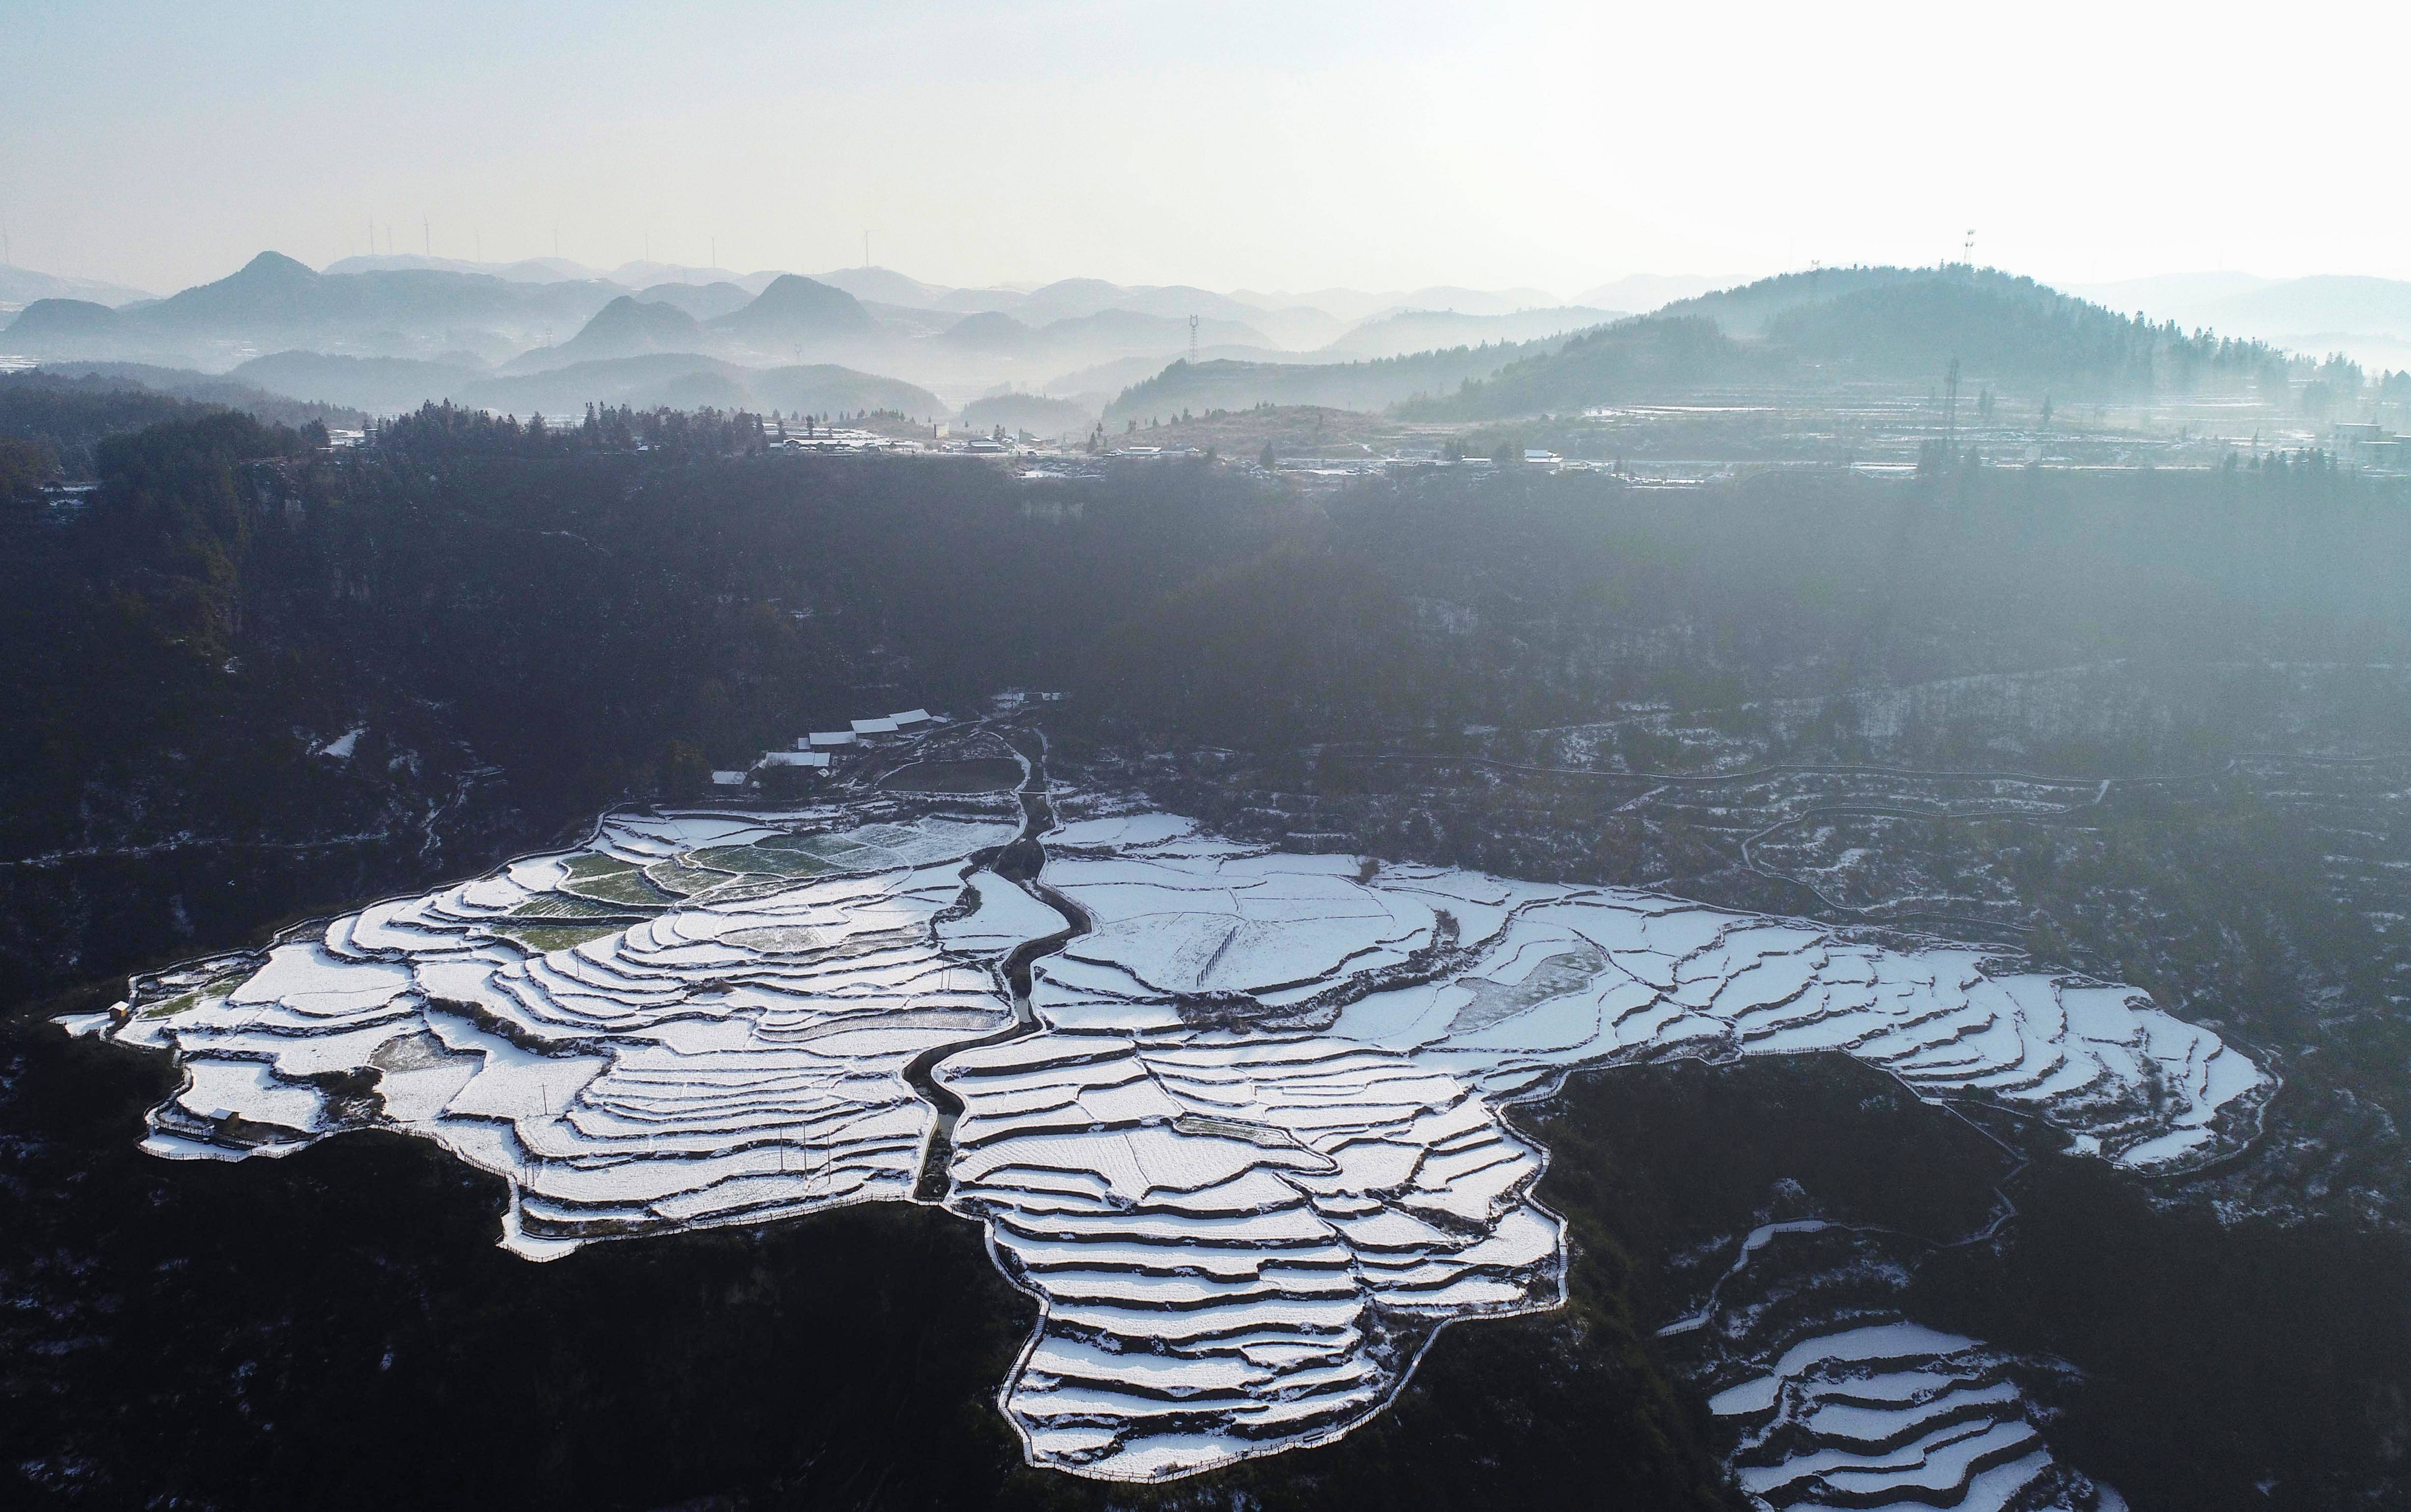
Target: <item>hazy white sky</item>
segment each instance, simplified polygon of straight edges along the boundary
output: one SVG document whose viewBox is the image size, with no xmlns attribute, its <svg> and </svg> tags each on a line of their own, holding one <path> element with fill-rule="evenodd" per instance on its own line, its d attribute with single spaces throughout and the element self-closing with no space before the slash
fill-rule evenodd
<svg viewBox="0 0 2411 1512">
<path fill-rule="evenodd" d="M 0 0 L 0 208 L 19 265 L 165 290 L 224 274 L 264 247 L 318 265 L 366 249 L 370 218 L 416 251 L 427 218 L 438 254 L 500 259 L 551 252 L 605 267 L 639 254 L 740 268 L 825 269 L 862 258 L 950 284 L 1081 275 L 1227 288 L 1532 284 L 1567 295 L 1627 271 L 1761 272 L 1822 261 L 1936 261 L 1976 227 L 1978 260 L 2070 283 L 2211 268 L 2411 276 L 2411 196 L 2401 166 L 2411 4 L 1603 4 L 1032 3 L 302 5 Z"/>
</svg>

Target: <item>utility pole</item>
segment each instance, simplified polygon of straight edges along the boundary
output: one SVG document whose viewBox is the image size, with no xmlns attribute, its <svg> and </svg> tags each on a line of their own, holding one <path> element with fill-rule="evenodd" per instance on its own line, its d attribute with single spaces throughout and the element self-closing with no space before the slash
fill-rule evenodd
<svg viewBox="0 0 2411 1512">
<path fill-rule="evenodd" d="M 1946 375 L 1946 444 L 1955 447 L 1955 411 L 1961 373 L 1959 359 L 1955 354 L 1951 359 Z"/>
</svg>

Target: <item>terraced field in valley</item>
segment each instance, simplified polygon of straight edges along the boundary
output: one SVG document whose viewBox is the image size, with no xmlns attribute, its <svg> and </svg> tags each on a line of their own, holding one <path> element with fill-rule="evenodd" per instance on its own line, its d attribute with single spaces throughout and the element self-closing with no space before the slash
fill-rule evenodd
<svg viewBox="0 0 2411 1512">
<path fill-rule="evenodd" d="M 139 980 L 124 1004 L 68 1026 L 174 1054 L 185 1083 L 153 1112 L 148 1148 L 172 1159 L 274 1156 L 352 1127 L 388 1127 L 427 1138 L 511 1184 L 502 1242 L 535 1260 L 601 1239 L 799 1215 L 850 1201 L 933 1199 L 987 1227 L 999 1265 L 1042 1302 L 1041 1324 L 999 1397 L 1032 1463 L 1090 1476 L 1151 1481 L 1339 1436 L 1385 1406 L 1443 1324 L 1554 1307 L 1564 1297 L 1565 1228 L 1531 1193 L 1547 1156 L 1501 1116 L 1575 1069 L 1659 1059 L 1838 1052 L 1879 1068 L 1921 1098 L 1991 1100 L 2058 1127 L 2079 1151 L 2141 1171 L 2214 1160 L 2248 1138 L 2274 1081 L 2209 1030 L 2178 1022 L 2128 987 L 2011 970 L 1977 949 L 1886 950 L 1828 928 L 1623 889 L 1570 886 L 1240 844 L 1125 799 L 1091 795 L 1066 822 L 998 795 L 973 817 L 818 810 L 609 816 L 584 846 L 289 933 L 270 947 Z M 1991 1426 L 1903 1458 L 1885 1432 L 1825 1437 L 1863 1458 L 1815 1475 L 2006 1485 L 2024 1418 L 2005 1405 Z M 1993 1388 L 1955 1345 L 1928 1394 L 1901 1398 L 1900 1433 Z M 1810 1483 L 1770 1418 L 1740 1462 L 1775 1501 Z M 1812 1422 L 1854 1389 L 1777 1365 L 1768 1403 Z M 1023 995 L 1004 963 L 1044 940 Z M 1043 891 L 1015 880 L 1040 838 Z M 960 1113 L 914 1083 L 916 1063 Z"/>
</svg>

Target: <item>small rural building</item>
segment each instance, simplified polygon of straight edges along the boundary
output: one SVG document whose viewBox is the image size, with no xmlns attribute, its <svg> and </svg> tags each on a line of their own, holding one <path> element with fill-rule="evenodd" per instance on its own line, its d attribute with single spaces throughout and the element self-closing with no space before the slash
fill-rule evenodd
<svg viewBox="0 0 2411 1512">
<path fill-rule="evenodd" d="M 853 733 L 858 737 L 878 734 L 889 734 L 898 733 L 898 726 L 894 719 L 881 719 L 855 720 L 851 721 Z"/>
<path fill-rule="evenodd" d="M 764 752 L 758 765 L 799 767 L 826 770 L 831 763 L 831 758 L 825 752 L 775 750 Z"/>
<path fill-rule="evenodd" d="M 929 722 L 931 717 L 926 709 L 915 708 L 888 716 L 888 721 L 899 729 L 909 728 Z"/>
<path fill-rule="evenodd" d="M 808 736 L 810 746 L 815 749 L 824 750 L 855 744 L 856 735 L 852 731 L 814 732 Z"/>
<path fill-rule="evenodd" d="M 734 787 L 745 785 L 750 776 L 746 771 L 735 771 L 714 770 L 711 774 L 711 780 L 714 785 L 724 787 Z"/>
</svg>

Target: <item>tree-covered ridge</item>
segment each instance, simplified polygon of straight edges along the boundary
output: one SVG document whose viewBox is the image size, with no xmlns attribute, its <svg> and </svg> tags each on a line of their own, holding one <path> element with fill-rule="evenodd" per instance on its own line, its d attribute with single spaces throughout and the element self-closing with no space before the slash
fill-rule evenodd
<svg viewBox="0 0 2411 1512">
<path fill-rule="evenodd" d="M 1555 352 L 1522 359 L 1483 379 L 1468 380 L 1454 396 L 1413 401 L 1397 407 L 1404 417 L 1424 419 L 1491 418 L 1582 409 L 1586 406 L 1683 394 L 1702 386 L 1786 377 L 1785 366 L 1763 350 L 1732 340 L 1705 316 L 1658 316 L 1634 318 L 1574 336 Z"/>
<path fill-rule="evenodd" d="M 1421 396 L 1439 395 L 1512 363 L 1557 350 L 1569 338 L 1550 337 L 1525 342 L 1467 345 L 1383 358 L 1343 362 L 1259 362 L 1220 358 L 1199 362 L 1175 361 L 1155 376 L 1124 390 L 1105 410 L 1108 421 L 1145 420 L 1193 411 L 1246 408 L 1264 403 L 1375 411 Z"/>
<path fill-rule="evenodd" d="M 65 477 L 85 481 L 96 476 L 96 444 L 102 438 L 224 410 L 244 413 L 263 422 L 299 428 L 316 423 L 324 427 L 358 428 L 368 418 L 360 412 L 334 405 L 289 400 L 236 380 L 139 364 L 98 363 L 47 367 L 0 375 L 0 438 L 32 442 L 51 448 Z"/>
<path fill-rule="evenodd" d="M 0 439 L 23 443 L 46 455 L 51 467 L 73 478 L 94 477 L 99 444 L 107 438 L 170 421 L 191 419 L 212 413 L 209 406 L 95 378 L 69 381 L 36 371 L 0 376 Z"/>
<path fill-rule="evenodd" d="M 2248 391 L 2285 399 L 2292 358 L 2269 345 L 2119 314 L 2024 278 L 1986 269 L 1847 269 L 1788 274 L 1672 305 L 1656 314 L 1580 333 L 1556 351 L 1527 357 L 1465 385 L 1455 396 L 1401 406 L 1400 414 L 1421 419 L 1479 419 L 1567 411 L 1644 398 L 1673 399 L 1701 388 L 1744 384 L 1815 389 L 1855 380 L 1936 388 L 1956 361 L 1965 388 L 1992 385 L 2069 399 Z"/>
<path fill-rule="evenodd" d="M 515 416 L 446 403 L 430 403 L 372 429 L 367 442 L 374 453 L 430 463 L 480 457 L 564 457 L 582 452 L 648 452 L 667 462 L 762 452 L 768 442 L 762 416 L 741 411 L 652 409 L 588 404 L 582 421 L 572 427 L 548 425 L 540 414 L 521 422 Z"/>
<path fill-rule="evenodd" d="M 1956 358 L 1968 381 L 2075 394 L 2154 394 L 2256 390 L 2283 400 L 2287 388 L 2288 357 L 2264 342 L 2238 340 L 2123 315 L 2019 276 L 1942 270 L 1853 290 L 1817 303 L 1794 305 L 1771 318 L 1767 340 L 1812 362 L 1833 362 L 1873 376 L 1912 377 L 1940 373 Z"/>
</svg>

